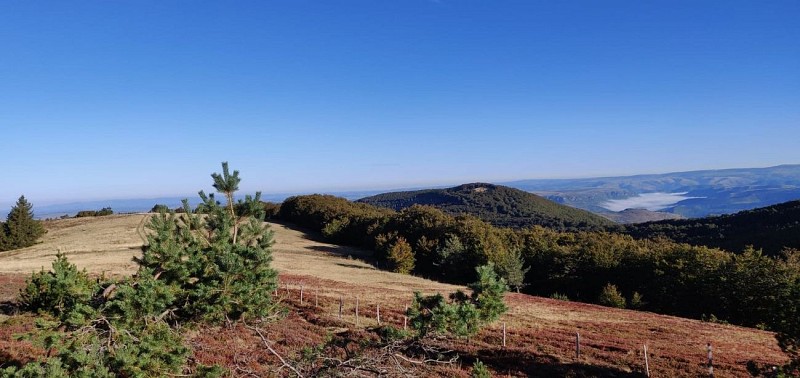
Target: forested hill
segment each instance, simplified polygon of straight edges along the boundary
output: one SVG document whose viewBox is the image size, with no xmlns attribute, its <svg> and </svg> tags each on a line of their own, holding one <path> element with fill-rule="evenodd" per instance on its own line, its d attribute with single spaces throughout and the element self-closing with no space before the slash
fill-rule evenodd
<svg viewBox="0 0 800 378">
<path fill-rule="evenodd" d="M 775 255 L 786 247 L 800 249 L 800 201 L 791 201 L 775 205 L 744 211 L 729 215 L 703 218 L 678 220 L 669 220 L 629 225 L 625 226 L 626 232 L 637 238 L 648 238 L 663 236 L 675 241 L 720 248 L 731 251 L 740 252 L 748 245 L 752 245 L 757 249 L 763 249 L 764 254 Z"/>
<path fill-rule="evenodd" d="M 560 230 L 595 230 L 616 225 L 612 221 L 587 211 L 559 204 L 534 194 L 508 187 L 482 183 L 473 183 L 450 188 L 386 193 L 364 198 L 356 201 L 396 210 L 401 210 L 416 204 L 436 207 L 451 215 L 466 214 L 474 215 L 496 226 L 519 228 L 537 225 Z"/>
</svg>

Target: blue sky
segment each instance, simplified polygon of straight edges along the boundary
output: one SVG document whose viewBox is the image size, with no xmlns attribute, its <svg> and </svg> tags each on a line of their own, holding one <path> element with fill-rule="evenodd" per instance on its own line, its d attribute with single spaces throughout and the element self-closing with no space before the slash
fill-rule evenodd
<svg viewBox="0 0 800 378">
<path fill-rule="evenodd" d="M 0 204 L 12 202 L 23 193 L 35 204 L 81 200 L 188 195 L 210 187 L 210 175 L 225 160 L 242 173 L 244 191 L 282 192 L 393 188 L 532 178 L 579 177 L 800 163 L 800 1 L 473 1 L 469 0 L 337 1 L 41 1 L 9 0 L 0 2 L 0 149 L 4 161 L 0 184 Z"/>
</svg>

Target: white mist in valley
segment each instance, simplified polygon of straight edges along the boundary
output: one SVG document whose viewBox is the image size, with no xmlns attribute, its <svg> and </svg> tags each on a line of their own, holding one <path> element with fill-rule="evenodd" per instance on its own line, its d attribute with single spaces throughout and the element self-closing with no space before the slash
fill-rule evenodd
<svg viewBox="0 0 800 378">
<path fill-rule="evenodd" d="M 644 209 L 652 211 L 658 211 L 666 208 L 688 199 L 701 198 L 705 197 L 699 197 L 685 196 L 689 192 L 673 193 L 655 192 L 657 193 L 643 193 L 636 196 L 623 199 L 610 200 L 602 204 L 602 207 L 615 212 L 622 211 L 626 209 Z"/>
</svg>

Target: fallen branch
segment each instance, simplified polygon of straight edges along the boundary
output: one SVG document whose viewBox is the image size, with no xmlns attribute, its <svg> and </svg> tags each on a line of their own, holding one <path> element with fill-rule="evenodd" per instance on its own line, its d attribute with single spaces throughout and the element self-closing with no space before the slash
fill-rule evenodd
<svg viewBox="0 0 800 378">
<path fill-rule="evenodd" d="M 303 376 L 299 371 L 288 363 L 270 346 L 270 342 L 268 340 L 263 334 L 259 328 L 251 326 L 245 326 L 255 332 L 261 338 L 262 342 L 267 349 L 280 360 L 283 365 L 293 371 L 298 377 L 302 378 Z"/>
<path fill-rule="evenodd" d="M 419 364 L 437 363 L 440 364 L 451 364 L 456 362 L 457 358 L 458 357 L 451 358 L 450 360 L 442 361 L 444 360 L 432 359 L 418 360 L 410 359 L 406 357 L 399 353 L 395 353 L 394 356 L 398 357 L 410 363 Z"/>
</svg>

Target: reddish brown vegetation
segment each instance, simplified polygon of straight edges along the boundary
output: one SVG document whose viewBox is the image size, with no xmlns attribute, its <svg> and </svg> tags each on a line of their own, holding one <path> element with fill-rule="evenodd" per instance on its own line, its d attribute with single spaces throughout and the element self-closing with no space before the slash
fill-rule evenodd
<svg viewBox="0 0 800 378">
<path fill-rule="evenodd" d="M 651 373 L 655 376 L 700 376 L 706 372 L 706 342 L 712 342 L 715 349 L 715 372 L 719 376 L 747 376 L 746 363 L 751 360 L 761 365 L 778 365 L 786 361 L 771 333 L 747 328 L 714 324 L 656 314 L 613 309 L 574 302 L 567 302 L 518 294 L 507 294 L 510 311 L 501 320 L 471 339 L 437 339 L 424 342 L 429 347 L 455 351 L 460 357 L 455 364 L 418 364 L 397 359 L 401 369 L 418 376 L 468 376 L 473 361 L 478 358 L 499 374 L 515 376 L 641 376 L 643 369 L 642 344 L 648 344 Z M 288 311 L 285 317 L 259 325 L 274 350 L 291 364 L 309 364 L 308 360 L 301 361 L 304 349 L 322 345 L 331 340 L 323 354 L 341 361 L 356 355 L 378 359 L 387 357 L 384 349 L 363 347 L 366 341 L 377 341 L 376 305 L 380 304 L 381 321 L 402 328 L 404 311 L 411 298 L 406 291 L 372 288 L 305 276 L 281 275 L 280 297 Z M 189 333 L 188 340 L 194 349 L 194 361 L 204 364 L 221 364 L 238 376 L 293 375 L 264 345 L 259 335 L 241 323 L 235 326 L 202 328 Z M 16 340 L 15 335 L 31 331 L 34 318 L 25 314 L 6 319 L 0 328 L 0 361 L 26 361 L 42 353 L 27 342 Z M 24 275 L 0 275 L 0 298 L 6 301 L 13 297 L 24 282 Z M 581 332 L 581 360 L 575 358 L 575 331 Z M 359 328 L 354 325 L 355 295 L 359 297 Z M 502 322 L 507 323 L 507 348 L 502 348 Z M 339 297 L 344 299 L 343 319 L 338 318 Z M 361 370 L 356 375 L 373 376 L 372 372 Z M 299 298 L 301 286 L 305 294 L 302 306 Z M 404 356 L 413 361 L 421 356 L 411 354 Z"/>
</svg>

